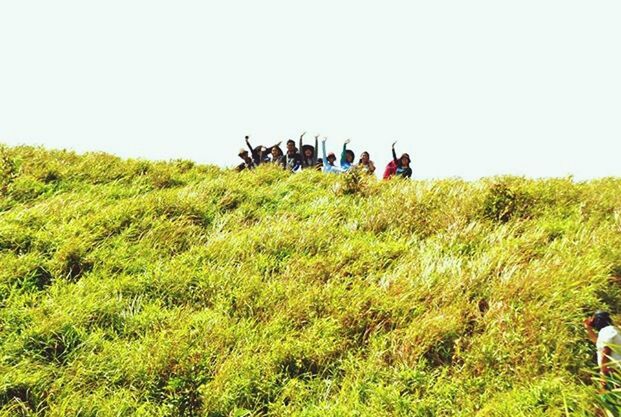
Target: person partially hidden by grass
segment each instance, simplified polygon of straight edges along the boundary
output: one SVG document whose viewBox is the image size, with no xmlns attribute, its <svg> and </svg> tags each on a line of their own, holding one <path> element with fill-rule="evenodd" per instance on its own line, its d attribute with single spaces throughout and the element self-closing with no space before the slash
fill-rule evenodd
<svg viewBox="0 0 621 417">
<path fill-rule="evenodd" d="M 412 170 L 410 167 L 411 160 L 408 153 L 402 154 L 400 158 L 397 158 L 395 149 L 396 141 L 392 145 L 392 155 L 393 159 L 386 167 L 383 175 L 383 179 L 387 180 L 395 176 L 399 176 L 405 178 L 411 178 L 412 174 Z"/>
<path fill-rule="evenodd" d="M 271 147 L 267 147 L 260 145 L 256 147 L 252 147 L 249 141 L 249 136 L 245 136 L 245 141 L 247 146 L 251 153 L 253 161 L 256 167 L 261 164 L 270 162 L 270 150 L 274 148 L 279 146 L 281 142 L 279 142 Z"/>
<path fill-rule="evenodd" d="M 287 140 L 287 149 L 285 157 L 285 169 L 291 172 L 297 171 L 301 166 L 302 162 L 302 158 L 298 152 L 296 146 L 295 141 L 291 140 Z"/>
<path fill-rule="evenodd" d="M 411 162 L 411 159 L 408 153 L 403 153 L 398 159 L 395 150 L 396 140 L 392 145 L 392 154 L 393 160 L 391 163 L 394 168 L 394 174 L 392 175 L 404 178 L 411 178 L 412 174 L 412 170 L 410 166 Z"/>
<path fill-rule="evenodd" d="M 322 141 L 322 159 L 323 163 L 322 168 L 323 172 L 330 173 L 335 173 L 339 174 L 343 172 L 342 168 L 335 165 L 336 155 L 332 152 L 326 155 L 326 144 L 327 138 L 324 137 Z"/>
<path fill-rule="evenodd" d="M 313 168 L 317 165 L 318 157 L 318 141 L 319 135 L 315 135 L 315 146 L 303 144 L 303 138 L 306 133 L 305 131 L 300 137 L 299 142 L 299 148 L 301 151 L 301 169 L 306 169 Z"/>
<path fill-rule="evenodd" d="M 242 148 L 239 152 L 238 155 L 243 161 L 241 164 L 236 167 L 236 171 L 250 170 L 255 168 L 255 164 L 248 151 Z"/>
<path fill-rule="evenodd" d="M 343 145 L 340 162 L 341 170 L 345 172 L 349 170 L 353 167 L 355 158 L 355 153 L 351 150 L 347 149 L 347 145 L 352 141 L 348 138 Z"/>
<path fill-rule="evenodd" d="M 284 169 L 285 165 L 285 158 L 282 150 L 279 145 L 276 145 L 272 147 L 271 146 L 270 153 L 271 156 L 270 163 L 275 164 L 280 167 Z"/>
<path fill-rule="evenodd" d="M 597 349 L 597 358 L 601 379 L 601 383 L 602 391 L 608 391 L 612 389 L 621 387 L 619 379 L 621 376 L 621 333 L 618 328 L 614 326 L 609 313 L 601 311 L 597 311 L 594 315 L 584 320 L 584 325 L 588 335 L 589 340 L 595 344 Z"/>
<path fill-rule="evenodd" d="M 361 157 L 358 166 L 366 173 L 370 175 L 374 174 L 376 168 L 373 161 L 370 160 L 370 154 L 366 151 L 361 154 Z"/>
</svg>

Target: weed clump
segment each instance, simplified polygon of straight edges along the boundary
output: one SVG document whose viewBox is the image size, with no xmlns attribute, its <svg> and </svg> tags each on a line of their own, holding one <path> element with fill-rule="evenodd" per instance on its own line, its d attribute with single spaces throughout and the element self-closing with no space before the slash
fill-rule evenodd
<svg viewBox="0 0 621 417">
<path fill-rule="evenodd" d="M 514 218 L 527 218 L 532 215 L 534 203 L 534 198 L 526 192 L 514 186 L 513 187 L 504 182 L 500 182 L 492 185 L 485 198 L 483 205 L 483 213 L 486 218 L 505 223 Z"/>
</svg>

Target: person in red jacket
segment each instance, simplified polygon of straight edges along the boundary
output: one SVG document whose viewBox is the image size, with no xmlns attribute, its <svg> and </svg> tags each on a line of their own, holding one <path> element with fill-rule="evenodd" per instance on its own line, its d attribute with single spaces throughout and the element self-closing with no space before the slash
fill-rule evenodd
<svg viewBox="0 0 621 417">
<path fill-rule="evenodd" d="M 388 179 L 394 176 L 398 176 L 404 178 L 411 178 L 412 174 L 412 170 L 410 166 L 411 162 L 410 156 L 406 153 L 402 154 L 400 158 L 397 158 L 395 149 L 396 141 L 392 145 L 392 153 L 393 159 L 387 166 L 384 173 L 384 179 Z"/>
</svg>

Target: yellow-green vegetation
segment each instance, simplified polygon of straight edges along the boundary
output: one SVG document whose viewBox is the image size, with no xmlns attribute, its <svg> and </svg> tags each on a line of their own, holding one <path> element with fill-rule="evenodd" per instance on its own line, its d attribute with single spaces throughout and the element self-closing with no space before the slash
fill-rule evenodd
<svg viewBox="0 0 621 417">
<path fill-rule="evenodd" d="M 470 182 L 454 179 L 431 181 L 381 181 L 355 174 L 339 176 L 310 171 L 292 175 L 269 166 L 243 174 L 181 160 L 163 163 L 120 159 L 106 154 L 83 154 L 26 147 L 0 149 L 0 414 L 6 416 L 534 416 L 593 415 L 598 400 L 597 387 L 592 381 L 594 347 L 587 342 L 580 322 L 596 308 L 608 309 L 619 319 L 621 287 L 615 276 L 621 275 L 621 178 L 575 183 L 571 178 L 540 180 L 506 177 Z"/>
</svg>

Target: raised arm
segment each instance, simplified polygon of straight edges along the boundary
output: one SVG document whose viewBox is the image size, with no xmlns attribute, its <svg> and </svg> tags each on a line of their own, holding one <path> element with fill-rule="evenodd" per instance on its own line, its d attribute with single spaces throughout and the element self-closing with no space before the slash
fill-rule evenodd
<svg viewBox="0 0 621 417">
<path fill-rule="evenodd" d="M 328 167 L 329 163 L 328 162 L 326 151 L 326 143 L 327 139 L 325 136 L 324 139 L 322 141 L 322 156 L 324 167 Z"/>
<path fill-rule="evenodd" d="M 317 162 L 319 158 L 319 154 L 318 141 L 319 135 L 316 135 L 315 138 L 315 142 L 313 160 L 313 164 L 314 166 Z"/>
<path fill-rule="evenodd" d="M 343 145 L 340 162 L 341 166 L 342 166 L 347 162 L 346 159 L 347 144 L 350 143 L 350 139 L 347 139 L 344 143 Z"/>
<path fill-rule="evenodd" d="M 303 132 L 300 136 L 299 141 L 299 145 L 298 152 L 302 153 L 303 142 L 303 138 L 306 133 L 307 132 Z"/>
<path fill-rule="evenodd" d="M 395 141 L 392 145 L 392 151 L 393 161 L 396 163 L 398 163 L 397 154 L 396 156 L 395 146 L 397 142 Z"/>
<path fill-rule="evenodd" d="M 249 136 L 245 136 L 245 141 L 247 146 L 248 146 L 251 155 L 254 155 L 254 150 L 249 141 Z"/>
<path fill-rule="evenodd" d="M 279 142 L 267 148 L 267 149 L 270 153 L 273 148 L 281 145 L 282 141 L 279 141 Z"/>
</svg>

